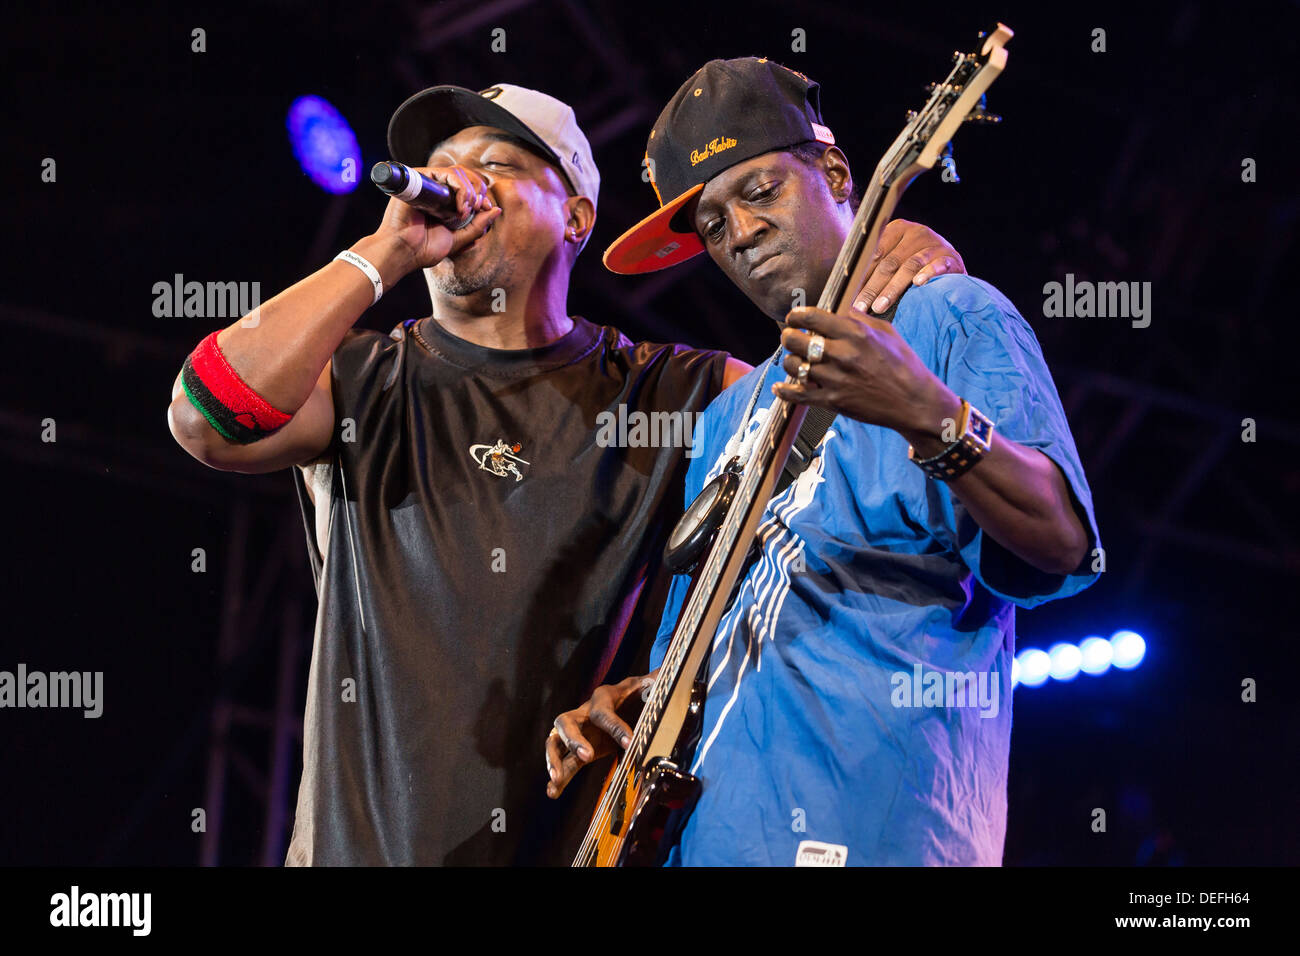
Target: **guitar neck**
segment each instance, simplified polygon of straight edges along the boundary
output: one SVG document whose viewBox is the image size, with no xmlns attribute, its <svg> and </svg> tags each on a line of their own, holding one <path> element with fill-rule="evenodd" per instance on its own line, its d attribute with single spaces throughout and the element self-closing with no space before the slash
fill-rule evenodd
<svg viewBox="0 0 1300 956">
<path fill-rule="evenodd" d="M 894 182 L 887 185 L 881 181 L 879 168 L 864 192 L 862 201 L 818 302 L 819 309 L 842 315 L 849 313 L 869 274 L 874 258 L 866 253 L 875 250 L 884 226 L 892 215 L 904 190 L 916 173 L 905 182 Z"/>
</svg>

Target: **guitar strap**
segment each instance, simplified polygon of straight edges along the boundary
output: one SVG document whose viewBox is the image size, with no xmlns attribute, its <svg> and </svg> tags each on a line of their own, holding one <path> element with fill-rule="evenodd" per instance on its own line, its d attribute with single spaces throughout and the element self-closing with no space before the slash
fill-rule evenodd
<svg viewBox="0 0 1300 956">
<path fill-rule="evenodd" d="M 813 406 L 809 410 L 793 443 L 782 474 L 778 480 L 773 493 L 773 497 L 784 491 L 802 472 L 812 460 L 814 452 L 837 416 L 835 412 L 825 407 Z M 901 300 L 912 287 L 908 288 L 879 319 L 892 323 Z"/>
<path fill-rule="evenodd" d="M 782 474 L 778 480 L 773 493 L 773 497 L 784 491 L 810 463 L 814 451 L 837 416 L 835 412 L 825 407 L 813 406 L 808 412 L 792 446 Z"/>
</svg>

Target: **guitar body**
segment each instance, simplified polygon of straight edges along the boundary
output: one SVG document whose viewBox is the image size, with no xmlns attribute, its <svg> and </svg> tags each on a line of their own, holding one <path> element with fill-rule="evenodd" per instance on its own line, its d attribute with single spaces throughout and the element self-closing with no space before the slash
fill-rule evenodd
<svg viewBox="0 0 1300 956">
<path fill-rule="evenodd" d="M 617 809 L 607 831 L 596 840 L 596 866 L 661 866 L 701 793 L 702 785 L 699 779 L 681 769 L 694 751 L 702 725 L 702 710 L 706 689 L 705 681 L 697 679 L 692 688 L 687 720 L 683 724 L 680 736 L 669 757 L 654 757 L 639 772 L 627 779 L 623 794 L 613 795 Z M 614 767 L 608 776 L 602 798 L 619 777 Z"/>
</svg>

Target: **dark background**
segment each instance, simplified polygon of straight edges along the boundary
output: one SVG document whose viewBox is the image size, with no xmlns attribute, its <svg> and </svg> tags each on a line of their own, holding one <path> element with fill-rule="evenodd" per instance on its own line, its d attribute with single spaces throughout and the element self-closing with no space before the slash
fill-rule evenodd
<svg viewBox="0 0 1300 956">
<path fill-rule="evenodd" d="M 1015 28 L 1008 69 L 988 96 L 1001 127 L 963 130 L 955 142 L 960 185 L 927 174 L 909 190 L 898 214 L 929 224 L 956 245 L 971 272 L 1001 287 L 1035 328 L 1065 404 L 1094 493 L 1108 571 L 1082 596 L 1019 615 L 1020 647 L 1133 628 L 1149 643 L 1141 668 L 1016 692 L 1007 864 L 1293 864 L 1300 861 L 1295 815 L 1294 606 L 1300 578 L 1292 505 L 1299 491 L 1291 282 L 1296 259 L 1296 5 L 1130 4 L 915 6 L 853 2 L 629 4 L 606 0 L 346 4 L 281 2 L 252 6 L 125 8 L 55 4 L 5 14 L 5 205 L 8 242 L 0 294 L 0 450 L 7 506 L 1 669 L 104 671 L 105 716 L 93 721 L 69 711 L 0 710 L 0 864 L 164 864 L 281 862 L 300 768 L 300 719 L 315 600 L 289 472 L 250 478 L 207 471 L 172 442 L 164 416 L 174 375 L 196 342 L 223 321 L 153 317 L 153 283 L 172 279 L 259 281 L 266 299 L 377 227 L 384 200 L 367 185 L 336 200 L 298 170 L 283 124 L 292 99 L 311 92 L 331 100 L 358 133 L 365 168 L 382 157 L 388 115 L 406 96 L 432 83 L 532 85 L 575 105 L 603 175 L 597 230 L 573 277 L 569 309 L 642 338 L 723 347 L 754 363 L 770 352 L 773 329 L 703 258 L 659 276 L 629 280 L 603 272 L 600 251 L 655 203 L 638 171 L 649 126 L 676 87 L 708 58 L 765 54 L 821 81 L 823 115 L 863 176 L 958 48 L 976 49 L 975 33 L 1000 19 Z M 1078 278 L 1153 283 L 1153 321 L 1042 317 L 1043 285 L 1070 272 Z M 410 277 L 361 320 L 379 330 L 429 311 L 424 284 Z M 191 809 L 208 808 L 207 835 L 190 832 Z M 207 30 L 207 53 L 190 52 L 192 28 Z M 1107 833 L 1090 831 L 1092 808 L 1107 809 Z M 808 53 L 790 52 L 792 29 L 806 29 Z M 57 159 L 57 183 L 40 182 L 43 158 Z M 1243 678 L 1258 681 L 1258 703 L 1241 702 Z M 189 570 L 194 547 L 207 550 L 207 573 Z M 1242 183 L 1242 158 L 1256 159 L 1258 182 Z M 490 32 L 507 30 L 507 52 L 490 52 Z M 1090 52 L 1094 27 L 1107 30 L 1107 52 Z M 1244 417 L 1257 420 L 1258 441 L 1240 441 Z M 57 421 L 57 442 L 40 441 L 43 419 Z"/>
</svg>

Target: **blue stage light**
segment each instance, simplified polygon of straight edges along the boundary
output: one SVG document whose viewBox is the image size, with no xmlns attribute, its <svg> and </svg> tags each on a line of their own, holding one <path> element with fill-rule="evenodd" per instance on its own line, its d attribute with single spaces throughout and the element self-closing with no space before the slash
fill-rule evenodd
<svg viewBox="0 0 1300 956">
<path fill-rule="evenodd" d="M 1048 654 L 1040 649 L 1028 649 L 1019 655 L 1020 668 L 1019 673 L 1019 682 L 1027 686 L 1039 686 L 1048 680 L 1051 662 Z"/>
<path fill-rule="evenodd" d="M 1034 648 L 1025 649 L 1013 658 L 1011 676 L 1012 685 L 1040 686 L 1049 680 L 1071 681 L 1081 672 L 1096 676 L 1107 672 L 1111 666 L 1131 670 L 1141 663 L 1145 655 L 1146 643 L 1140 635 L 1130 630 L 1122 630 L 1114 633 L 1109 640 L 1095 635 L 1087 637 L 1077 645 L 1067 642 L 1058 642 L 1046 651 Z"/>
<path fill-rule="evenodd" d="M 295 99 L 288 112 L 286 124 L 294 154 L 303 169 L 317 185 L 331 193 L 342 194 L 355 190 L 361 165 L 360 150 L 355 136 L 348 123 L 332 105 L 318 96 L 308 95 Z"/>
<path fill-rule="evenodd" d="M 1099 636 L 1088 636 L 1080 645 L 1081 658 L 1080 669 L 1089 675 L 1098 676 L 1106 672 L 1112 664 L 1113 649 L 1109 640 Z"/>
<path fill-rule="evenodd" d="M 1116 631 L 1111 637 L 1110 642 L 1113 651 L 1112 658 L 1115 666 L 1124 669 L 1132 669 L 1138 666 L 1144 658 L 1146 646 L 1144 639 L 1138 634 L 1130 630 Z"/>
<path fill-rule="evenodd" d="M 1070 681 L 1076 677 L 1080 669 L 1082 655 L 1079 648 L 1075 644 L 1061 642 L 1054 645 L 1048 650 L 1049 664 L 1049 674 L 1052 679 L 1060 681 Z"/>
</svg>

